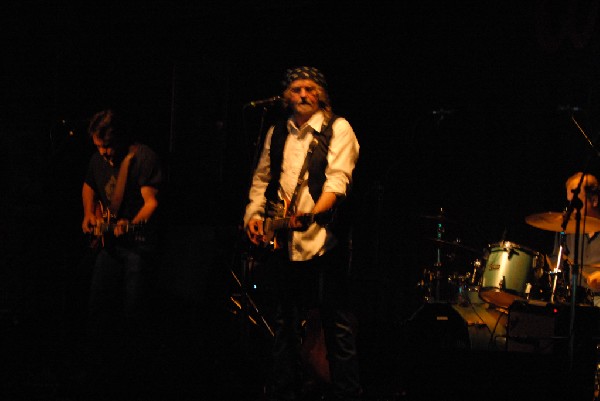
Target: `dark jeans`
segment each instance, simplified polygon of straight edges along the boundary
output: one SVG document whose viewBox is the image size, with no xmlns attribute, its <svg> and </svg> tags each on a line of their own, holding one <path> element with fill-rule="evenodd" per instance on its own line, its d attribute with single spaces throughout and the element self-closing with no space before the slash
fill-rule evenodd
<svg viewBox="0 0 600 401">
<path fill-rule="evenodd" d="M 107 351 L 117 351 L 118 348 L 130 346 L 139 336 L 143 326 L 144 306 L 145 275 L 147 267 L 146 259 L 140 251 L 130 248 L 116 246 L 109 249 L 102 249 L 97 256 L 92 275 L 89 304 L 88 332 L 92 347 Z"/>
<path fill-rule="evenodd" d="M 275 311 L 273 326 L 275 333 L 273 350 L 272 389 L 272 400 L 297 400 L 302 399 L 304 376 L 306 372 L 305 362 L 301 359 L 303 331 L 302 321 L 306 318 L 308 310 L 318 308 L 324 333 L 330 376 L 330 392 L 334 400 L 359 400 L 361 391 L 359 379 L 359 370 L 355 336 L 357 327 L 355 318 L 348 306 L 347 259 L 343 252 L 335 251 L 306 262 L 288 262 L 285 255 L 274 256 L 276 265 L 271 271 L 274 277 Z"/>
</svg>

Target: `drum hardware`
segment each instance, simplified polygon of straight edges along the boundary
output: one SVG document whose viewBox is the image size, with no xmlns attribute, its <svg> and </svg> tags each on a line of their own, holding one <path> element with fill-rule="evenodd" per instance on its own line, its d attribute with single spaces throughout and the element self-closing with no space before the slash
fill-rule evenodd
<svg viewBox="0 0 600 401">
<path fill-rule="evenodd" d="M 436 238 L 429 238 L 429 240 L 434 242 L 437 246 L 442 247 L 447 247 L 451 249 L 458 249 L 463 250 L 474 253 L 479 253 L 476 249 L 463 245 L 458 237 L 455 241 L 448 241 Z"/>
<path fill-rule="evenodd" d="M 463 304 L 463 302 L 477 304 L 484 302 L 479 299 L 478 293 L 479 289 L 479 278 L 482 263 L 480 259 L 477 259 L 466 266 L 466 272 L 456 271 L 446 272 L 447 266 L 443 264 L 439 266 L 425 267 L 422 269 L 421 278 L 417 283 L 417 287 L 421 299 L 427 303 L 431 303 L 442 302 Z"/>
<path fill-rule="evenodd" d="M 554 304 L 557 300 L 557 293 L 556 295 L 558 277 L 560 273 L 559 271 L 553 271 L 549 273 L 549 275 L 551 282 L 551 292 L 550 299 L 549 301 Z"/>
<path fill-rule="evenodd" d="M 445 294 L 446 300 L 451 303 L 463 303 L 464 293 L 467 293 L 468 287 L 478 284 L 477 278 L 481 265 L 480 259 L 476 259 L 472 262 L 463 261 L 463 264 L 457 265 L 453 263 L 453 266 L 446 265 L 440 267 L 441 278 L 446 278 L 445 287 L 449 289 L 449 293 Z M 476 250 L 461 243 L 461 240 L 458 238 L 453 241 L 430 239 L 441 248 L 449 251 L 447 257 L 450 262 L 454 262 L 458 254 L 466 255 L 477 254 Z M 459 271 L 452 271 L 452 268 Z"/>
<path fill-rule="evenodd" d="M 424 238 L 435 245 L 435 260 L 431 267 L 423 268 L 422 277 L 417 286 L 423 301 L 427 303 L 434 303 L 438 302 L 449 303 L 462 302 L 463 298 L 470 294 L 467 289 L 475 285 L 478 268 L 481 264 L 480 260 L 473 264 L 473 273 L 469 272 L 471 264 L 461 260 L 460 256 L 479 253 L 475 249 L 464 245 L 458 237 L 453 241 L 449 241 L 443 238 L 446 233 L 445 223 L 456 223 L 447 217 L 443 208 L 440 208 L 437 215 L 420 215 L 425 219 L 436 222 L 435 237 Z"/>
<path fill-rule="evenodd" d="M 482 265 L 482 263 L 480 259 L 475 259 L 475 260 L 473 263 L 473 272 L 471 278 L 471 285 L 472 285 L 476 284 L 476 280 L 478 277 L 479 276 L 478 273 L 481 269 Z"/>
<path fill-rule="evenodd" d="M 441 247 L 438 242 L 436 249 L 436 260 L 434 264 L 435 270 L 431 271 L 425 268 L 424 276 L 427 280 L 424 299 L 427 302 L 438 302 L 441 298 L 441 280 L 442 276 L 441 271 L 442 264 L 441 257 Z M 440 207 L 438 215 L 434 216 L 422 216 L 422 217 L 436 222 L 436 241 L 442 241 L 442 237 L 445 231 L 443 223 L 448 221 L 444 214 L 444 209 Z"/>
<path fill-rule="evenodd" d="M 552 279 L 552 287 L 551 291 L 550 302 L 554 302 L 555 300 L 556 290 L 558 275 L 560 272 L 561 265 L 563 257 L 563 250 L 565 242 L 565 236 L 564 231 L 560 233 L 559 247 L 559 251 L 557 257 L 557 261 L 555 265 L 550 274 L 550 276 Z"/>
<path fill-rule="evenodd" d="M 444 215 L 445 212 L 444 212 L 443 208 L 440 208 L 438 215 L 422 215 L 419 217 L 429 220 L 446 223 L 455 224 L 456 222 L 455 220 L 451 219 Z"/>
</svg>

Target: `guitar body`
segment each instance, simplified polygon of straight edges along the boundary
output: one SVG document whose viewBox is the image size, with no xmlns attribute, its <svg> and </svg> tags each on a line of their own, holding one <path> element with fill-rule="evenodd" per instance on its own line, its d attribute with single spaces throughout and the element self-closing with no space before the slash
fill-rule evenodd
<svg viewBox="0 0 600 401">
<path fill-rule="evenodd" d="M 287 215 L 289 211 L 289 200 L 282 196 L 279 202 L 268 201 L 267 214 L 263 225 L 264 241 L 265 246 L 269 247 L 273 250 L 280 249 L 287 243 L 287 230 L 289 221 L 289 217 Z"/>
<path fill-rule="evenodd" d="M 139 243 L 145 242 L 145 224 L 120 224 L 123 234 L 117 237 L 113 234 L 117 225 L 116 218 L 99 200 L 95 206 L 95 210 L 96 224 L 93 229 L 92 233 L 92 237 L 90 241 L 90 248 L 96 249 L 104 247 L 115 241 L 125 241 Z"/>
<path fill-rule="evenodd" d="M 280 199 L 278 202 L 268 201 L 265 220 L 263 224 L 263 245 L 273 250 L 280 249 L 286 245 L 290 231 L 290 220 L 293 215 L 290 210 L 290 201 L 280 189 L 279 195 Z M 305 230 L 316 221 L 320 224 L 328 224 L 332 221 L 335 211 L 332 210 L 317 214 L 305 213 L 294 216 L 296 223 L 301 223 L 303 228 L 298 230 Z"/>
<path fill-rule="evenodd" d="M 94 212 L 97 224 L 93 228 L 90 241 L 89 247 L 95 250 L 105 247 L 105 238 L 103 228 L 105 225 L 110 223 L 111 217 L 110 212 L 106 207 L 105 209 L 103 203 L 99 201 L 95 204 Z"/>
</svg>

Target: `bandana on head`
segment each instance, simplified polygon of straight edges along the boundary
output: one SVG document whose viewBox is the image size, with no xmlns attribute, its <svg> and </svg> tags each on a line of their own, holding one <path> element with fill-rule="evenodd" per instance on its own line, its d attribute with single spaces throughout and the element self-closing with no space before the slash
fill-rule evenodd
<svg viewBox="0 0 600 401">
<path fill-rule="evenodd" d="M 312 80 L 324 88 L 327 88 L 327 84 L 324 76 L 317 68 L 304 66 L 292 69 L 288 69 L 286 72 L 285 80 L 284 82 L 285 86 L 289 86 L 293 81 L 300 79 L 308 79 Z"/>
</svg>

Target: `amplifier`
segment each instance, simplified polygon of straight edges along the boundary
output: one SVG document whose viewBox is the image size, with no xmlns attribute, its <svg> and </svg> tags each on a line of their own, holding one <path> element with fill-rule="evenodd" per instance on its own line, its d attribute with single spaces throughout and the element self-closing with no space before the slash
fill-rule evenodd
<svg viewBox="0 0 600 401">
<path fill-rule="evenodd" d="M 571 311 L 571 305 L 534 301 L 516 300 L 510 306 L 508 311 L 507 338 L 507 351 L 540 353 L 547 354 L 565 350 L 568 345 Z M 574 330 L 576 344 L 588 343 L 596 339 L 599 333 L 600 309 L 593 306 L 583 305 L 576 305 L 575 309 Z"/>
</svg>

